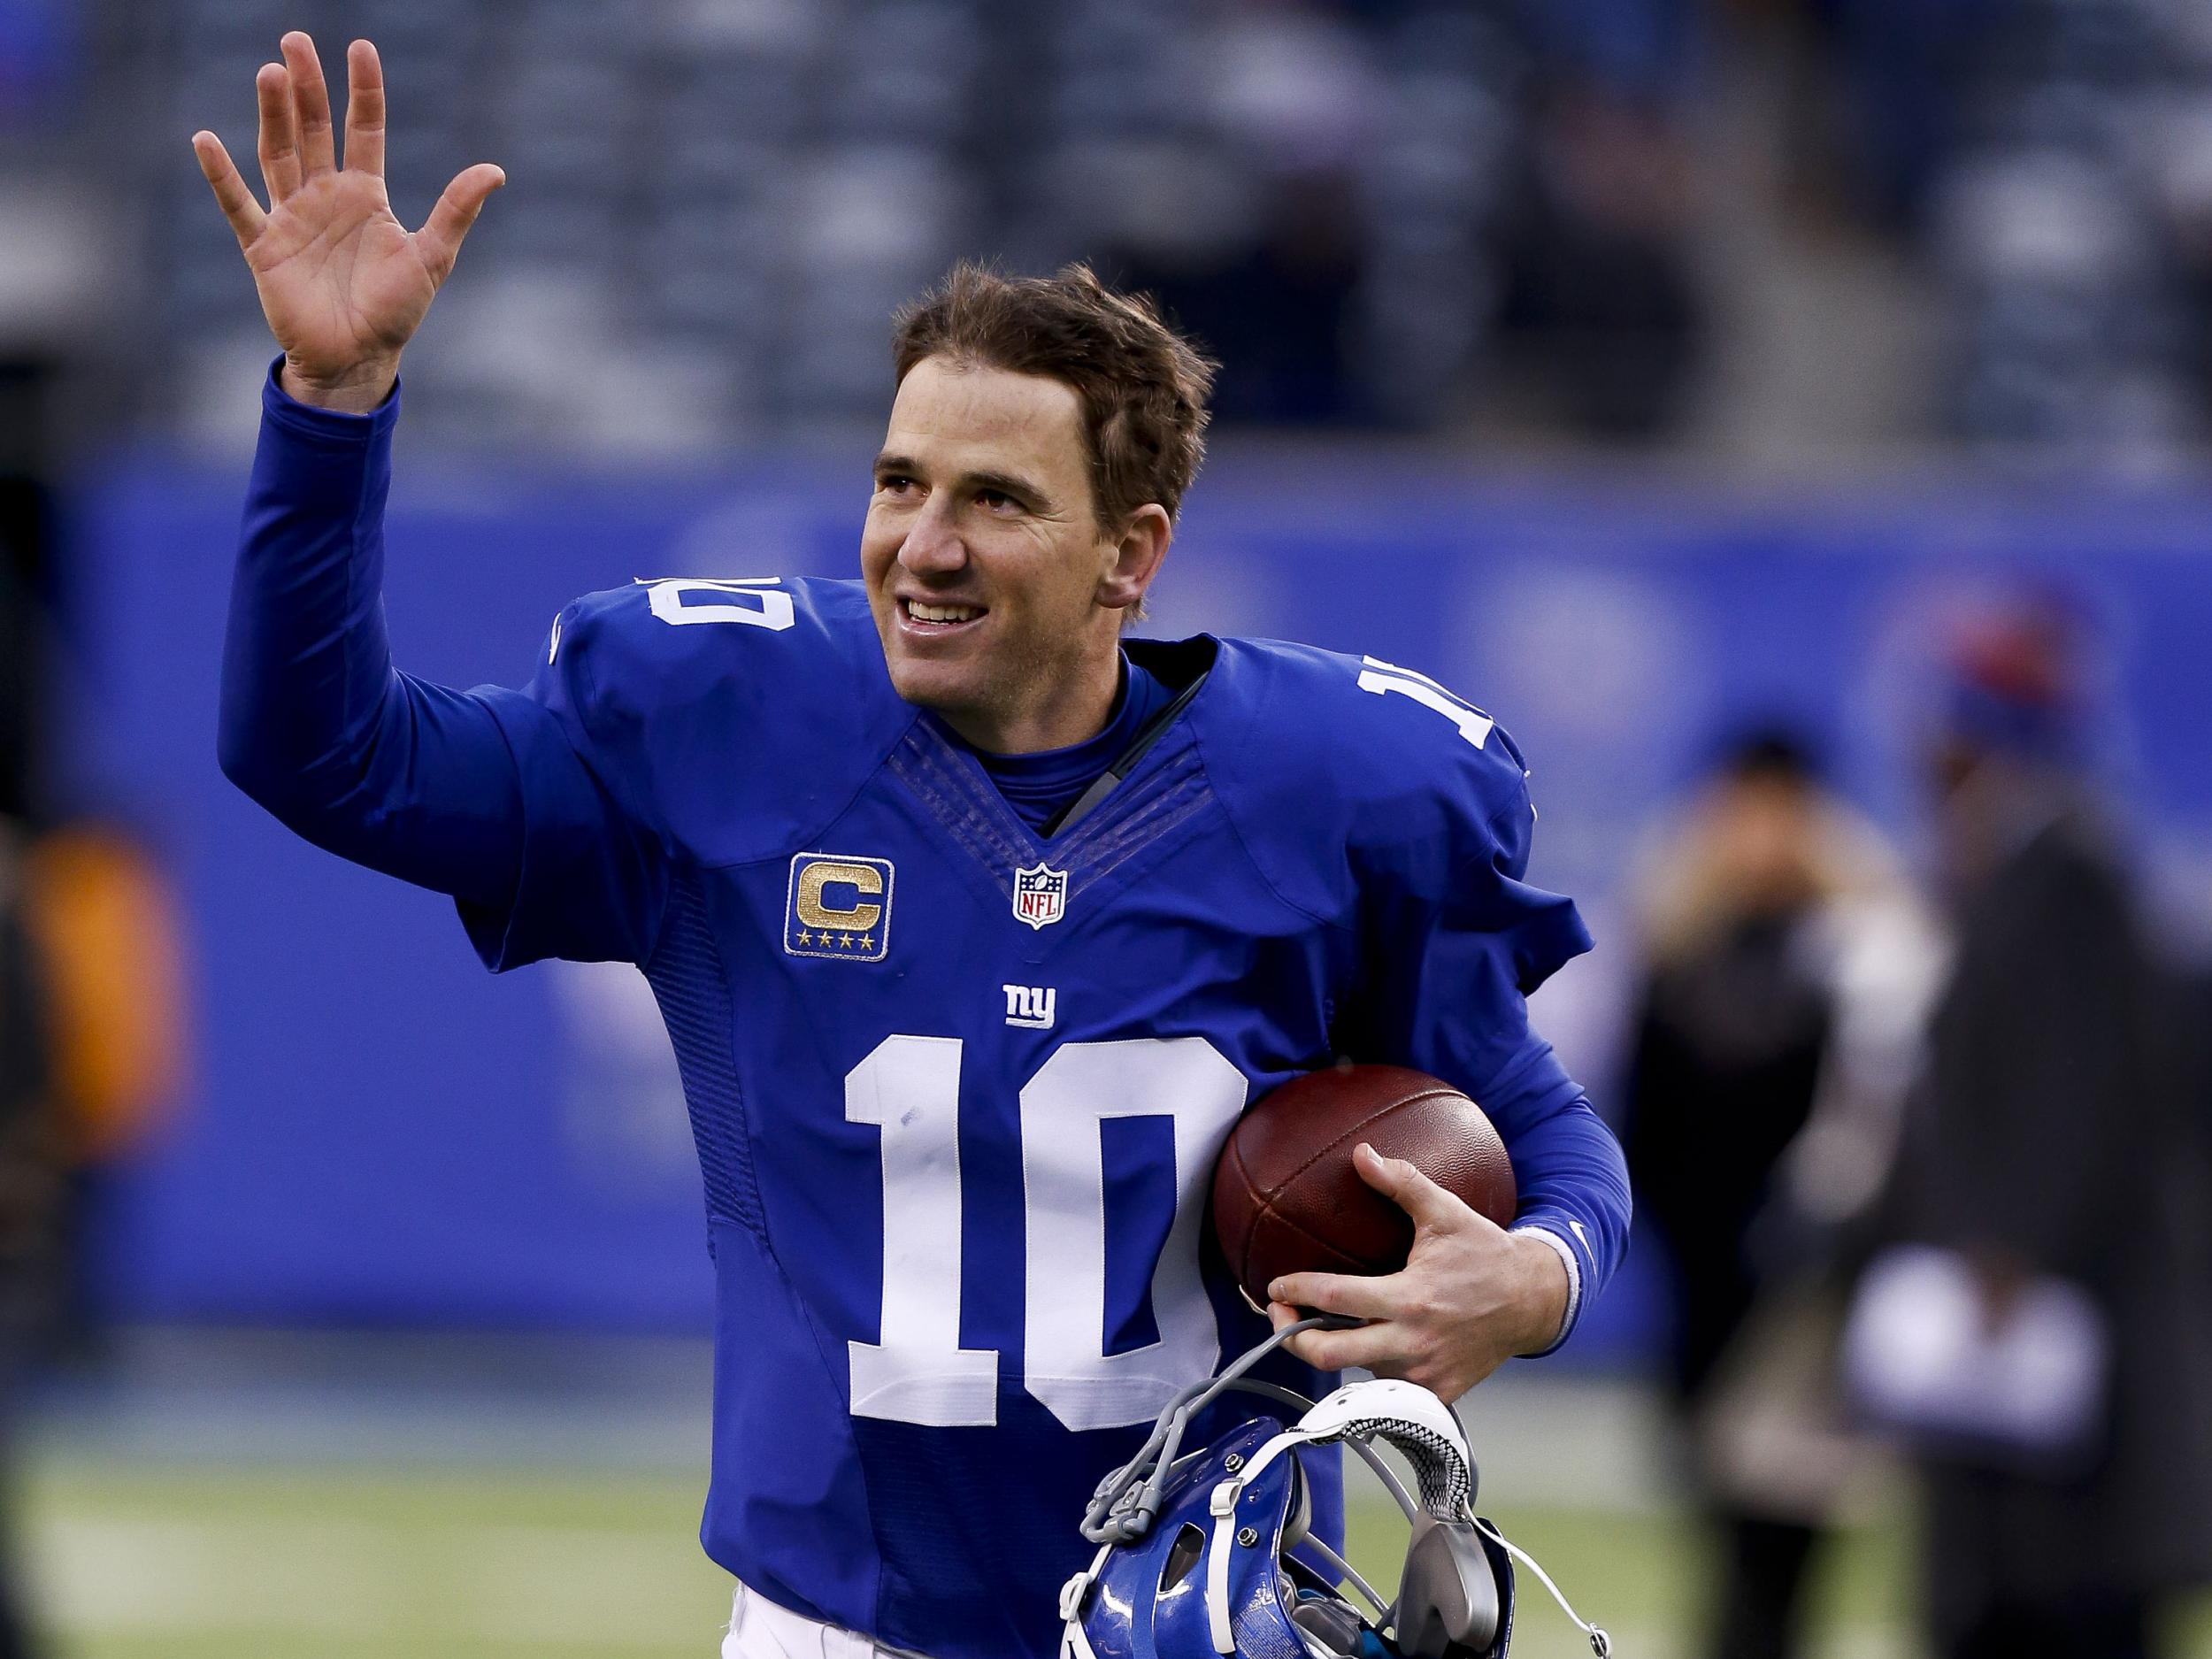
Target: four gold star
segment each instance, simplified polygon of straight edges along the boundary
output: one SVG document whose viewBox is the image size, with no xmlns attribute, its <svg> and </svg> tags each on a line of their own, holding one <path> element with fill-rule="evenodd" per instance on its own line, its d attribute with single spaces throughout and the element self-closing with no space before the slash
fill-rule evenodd
<svg viewBox="0 0 2212 1659">
<path fill-rule="evenodd" d="M 857 937 L 849 933 L 836 933 L 825 930 L 818 933 L 818 942 L 822 947 L 874 952 L 877 941 L 872 933 L 864 933 Z M 797 947 L 810 948 L 818 942 L 818 934 L 811 931 L 803 930 L 795 936 Z"/>
</svg>

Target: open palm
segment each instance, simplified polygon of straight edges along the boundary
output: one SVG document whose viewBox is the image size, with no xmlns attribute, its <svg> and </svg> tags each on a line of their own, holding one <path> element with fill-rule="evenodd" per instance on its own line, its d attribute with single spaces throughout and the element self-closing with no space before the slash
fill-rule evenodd
<svg viewBox="0 0 2212 1659">
<path fill-rule="evenodd" d="M 454 265 L 462 240 L 503 173 L 488 163 L 467 167 L 447 186 L 420 230 L 410 233 L 392 213 L 384 185 L 385 96 L 380 61 L 371 43 L 357 40 L 349 49 L 343 169 L 338 165 L 327 88 L 311 38 L 296 31 L 282 38 L 283 63 L 265 65 L 257 76 L 259 164 L 270 202 L 265 211 L 212 132 L 195 134 L 194 150 L 253 273 L 265 316 L 285 354 L 287 389 L 335 406 L 370 407 L 388 392 L 401 354 Z"/>
</svg>

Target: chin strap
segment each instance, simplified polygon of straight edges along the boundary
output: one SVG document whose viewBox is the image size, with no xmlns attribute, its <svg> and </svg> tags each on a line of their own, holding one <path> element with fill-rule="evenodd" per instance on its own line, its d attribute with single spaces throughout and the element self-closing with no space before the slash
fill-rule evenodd
<svg viewBox="0 0 2212 1659">
<path fill-rule="evenodd" d="M 1172 1473 L 1189 1421 L 1225 1392 L 1236 1391 L 1259 1394 L 1308 1411 L 1312 1402 L 1280 1385 L 1248 1379 L 1246 1372 L 1291 1337 L 1306 1330 L 1351 1328 L 1363 1322 L 1344 1316 L 1315 1315 L 1286 1326 L 1235 1361 L 1217 1377 L 1184 1389 L 1163 1409 L 1148 1438 L 1134 1456 L 1099 1483 L 1080 1526 L 1085 1539 L 1101 1544 L 1132 1542 L 1144 1536 L 1157 1515 L 1163 1490 Z"/>
<path fill-rule="evenodd" d="M 1595 1659 L 1609 1659 L 1612 1646 L 1609 1635 L 1603 1628 L 1582 1620 L 1545 1570 L 1531 1555 L 1502 1535 L 1490 1522 L 1471 1514 L 1468 1517 L 1483 1534 L 1493 1540 L 1535 1575 L 1568 1618 L 1587 1637 Z"/>
<path fill-rule="evenodd" d="M 1093 1580 L 1102 1571 L 1115 1545 L 1110 1543 L 1102 1545 L 1089 1567 L 1071 1577 L 1063 1586 L 1058 1606 L 1064 1629 L 1058 1659 L 1096 1659 L 1096 1655 L 1082 1628 L 1080 1615 L 1081 1603 Z"/>
</svg>

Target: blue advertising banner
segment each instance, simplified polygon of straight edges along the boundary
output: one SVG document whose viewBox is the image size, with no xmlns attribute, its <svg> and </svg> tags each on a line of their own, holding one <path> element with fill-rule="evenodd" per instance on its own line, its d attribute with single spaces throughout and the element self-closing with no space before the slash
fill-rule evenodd
<svg viewBox="0 0 2212 1659">
<path fill-rule="evenodd" d="M 128 1183 L 111 1263 L 123 1310 L 152 1318 L 570 1325 L 703 1332 L 710 1302 L 702 1198 L 667 1045 L 649 993 L 632 969 L 551 964 L 495 981 L 479 968 L 445 900 L 347 866 L 294 839 L 227 785 L 215 765 L 215 686 L 243 473 L 138 463 L 88 483 L 74 503 L 82 688 L 70 753 L 96 795 L 144 827 L 178 875 L 195 935 L 196 1068 L 172 1127 Z M 1962 594 L 2027 575 L 2071 597 L 2091 620 L 2105 672 L 2100 764 L 2168 870 L 2176 915 L 2212 894 L 2212 496 L 1932 487 L 1759 497 L 1575 479 L 1515 484 L 1316 454 L 1223 458 L 1196 490 L 1145 631 L 1265 633 L 1372 655 L 1432 674 L 1499 716 L 1529 755 L 1541 819 L 1533 879 L 1580 898 L 1601 944 L 1538 996 L 1538 1021 L 1603 1102 L 1632 967 L 1620 911 L 1622 877 L 1640 836 L 1723 733 L 1752 719 L 1791 719 L 1824 746 L 1846 789 L 1908 840 L 1917 808 L 1912 738 L 1929 630 Z M 403 450 L 390 519 L 388 615 L 402 664 L 448 683 L 521 682 L 567 598 L 641 576 L 845 573 L 853 568 L 867 464 L 759 464 L 725 476 L 603 479 L 456 468 Z M 1649 1330 L 1647 1281 L 1632 1271 L 1574 1345 L 1591 1360 L 1632 1350 Z"/>
</svg>

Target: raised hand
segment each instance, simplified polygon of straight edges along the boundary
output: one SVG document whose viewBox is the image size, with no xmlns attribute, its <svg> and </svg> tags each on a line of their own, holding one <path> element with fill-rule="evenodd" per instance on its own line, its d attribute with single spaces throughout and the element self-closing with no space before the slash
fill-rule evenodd
<svg viewBox="0 0 2212 1659">
<path fill-rule="evenodd" d="M 265 65 L 257 74 L 259 162 L 270 204 L 265 212 L 214 133 L 202 130 L 191 139 L 196 158 L 240 243 L 270 326 L 285 354 L 284 388 L 300 400 L 359 412 L 374 408 L 390 391 L 403 351 L 455 264 L 462 240 L 504 173 L 492 164 L 472 165 L 449 181 L 419 231 L 406 231 L 392 212 L 384 184 L 385 97 L 380 63 L 372 43 L 356 40 L 347 51 L 349 90 L 342 169 L 334 152 L 332 110 L 322 70 L 311 37 L 296 30 L 281 39 L 282 63 Z"/>
</svg>

